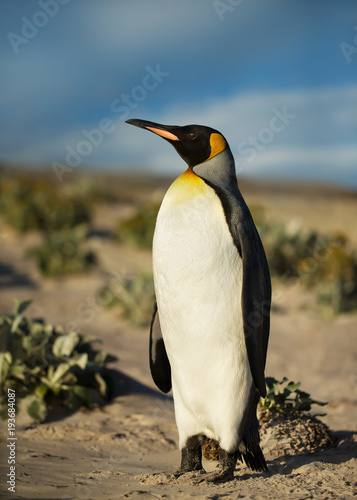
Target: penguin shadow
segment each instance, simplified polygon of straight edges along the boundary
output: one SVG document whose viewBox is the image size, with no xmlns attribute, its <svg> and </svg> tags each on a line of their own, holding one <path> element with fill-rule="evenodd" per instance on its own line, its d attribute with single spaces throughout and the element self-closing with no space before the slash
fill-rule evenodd
<svg viewBox="0 0 357 500">
<path fill-rule="evenodd" d="M 107 383 L 108 393 L 108 398 L 104 399 L 97 394 L 93 392 L 93 405 L 99 408 L 103 408 L 114 403 L 116 398 L 131 395 L 141 395 L 144 403 L 145 398 L 155 399 L 155 401 L 161 403 L 165 409 L 165 404 L 173 401 L 172 397 L 164 394 L 144 384 L 120 371 L 115 369 L 106 368 L 101 371 L 101 374 Z M 71 409 L 55 400 L 49 408 L 48 414 L 45 423 L 54 423 L 69 417 L 78 411 L 90 411 L 82 407 L 76 407 Z"/>
<path fill-rule="evenodd" d="M 36 285 L 32 279 L 27 275 L 23 273 L 19 273 L 13 266 L 2 262 L 0 262 L 0 287 L 17 287 L 25 286 L 33 288 L 36 288 Z"/>
<path fill-rule="evenodd" d="M 110 399 L 112 400 L 117 397 L 136 394 L 137 395 L 150 396 L 165 401 L 172 401 L 173 398 L 157 390 L 150 387 L 127 375 L 119 370 L 106 368 L 103 372 L 103 374 L 108 381 L 110 386 L 109 390 L 110 394 Z M 110 404 L 113 401 L 109 401 Z"/>
<path fill-rule="evenodd" d="M 267 472 L 256 473 L 256 477 L 267 477 L 275 475 L 287 475 L 292 474 L 295 470 L 297 475 L 299 473 L 298 469 L 304 466 L 309 466 L 315 463 L 340 464 L 347 462 L 353 458 L 357 458 L 357 443 L 355 440 L 356 433 L 351 431 L 332 432 L 333 444 L 323 451 L 315 452 L 310 454 L 284 455 L 271 460 L 267 460 L 268 468 Z M 251 478 L 251 473 L 243 473 L 238 479 L 243 480 Z"/>
</svg>

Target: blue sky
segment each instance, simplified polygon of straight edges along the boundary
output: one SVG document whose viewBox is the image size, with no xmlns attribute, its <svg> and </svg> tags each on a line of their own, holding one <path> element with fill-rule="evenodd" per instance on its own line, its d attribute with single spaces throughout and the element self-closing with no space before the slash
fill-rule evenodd
<svg viewBox="0 0 357 500">
<path fill-rule="evenodd" d="M 357 187 L 357 3 L 353 0 L 195 0 L 7 0 L 0 2 L 0 162 L 52 168 L 54 164 L 64 166 L 62 178 L 73 168 L 145 169 L 170 175 L 181 173 L 185 166 L 172 147 L 162 139 L 123 123 L 126 118 L 142 118 L 161 123 L 181 125 L 196 123 L 210 126 L 219 130 L 226 136 L 236 159 L 238 174 L 246 177 L 315 179 Z M 103 132 L 89 132 L 102 127 Z"/>
</svg>

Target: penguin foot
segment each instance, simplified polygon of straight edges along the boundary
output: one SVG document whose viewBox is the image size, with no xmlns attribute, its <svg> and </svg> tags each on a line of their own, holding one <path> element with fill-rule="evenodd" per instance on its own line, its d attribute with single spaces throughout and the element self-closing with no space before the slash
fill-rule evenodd
<svg viewBox="0 0 357 500">
<path fill-rule="evenodd" d="M 209 473 L 203 478 L 199 482 L 203 481 L 213 483 L 223 483 L 234 479 L 234 472 L 237 460 L 238 455 L 237 451 L 233 452 L 229 452 L 221 448 L 220 447 L 219 454 L 219 461 L 218 470 L 213 472 Z"/>
<path fill-rule="evenodd" d="M 196 435 L 188 438 L 185 445 L 181 450 L 181 463 L 180 467 L 176 473 L 178 477 L 183 474 L 190 472 L 203 470 L 202 463 L 202 452 L 201 448 L 202 440 L 202 436 Z"/>
<path fill-rule="evenodd" d="M 206 471 L 205 471 L 202 466 L 200 469 L 183 469 L 181 468 L 174 472 L 173 475 L 176 478 L 180 477 L 184 475 L 190 475 L 191 477 L 195 477 L 201 474 L 206 474 Z"/>
<path fill-rule="evenodd" d="M 230 481 L 234 479 L 234 475 L 232 470 L 230 469 L 223 469 L 206 474 L 205 476 L 195 481 L 196 485 L 203 482 L 216 483 L 222 483 Z"/>
</svg>

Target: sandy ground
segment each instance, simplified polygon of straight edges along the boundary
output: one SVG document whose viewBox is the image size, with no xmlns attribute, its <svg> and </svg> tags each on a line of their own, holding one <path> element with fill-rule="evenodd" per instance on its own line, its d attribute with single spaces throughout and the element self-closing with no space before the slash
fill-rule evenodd
<svg viewBox="0 0 357 500">
<path fill-rule="evenodd" d="M 314 298 L 301 287 L 274 289 L 275 302 L 266 374 L 278 378 L 286 376 L 295 381 L 301 381 L 303 389 L 311 393 L 314 398 L 329 402 L 324 419 L 333 432 L 336 442 L 333 448 L 312 455 L 278 456 L 263 441 L 263 448 L 269 464 L 269 473 L 252 473 L 243 465 L 238 465 L 234 481 L 220 485 L 200 483 L 203 476 L 174 478 L 170 475 L 180 463 L 172 400 L 157 391 L 150 377 L 148 362 L 148 329 L 134 328 L 122 319 L 115 310 L 103 310 L 97 296 L 98 289 L 105 283 L 104 271 L 122 273 L 151 268 L 151 252 L 119 246 L 108 238 L 108 233 L 120 214 L 131 209 L 114 205 L 99 208 L 96 212 L 92 242 L 100 257 L 100 267 L 87 276 L 43 280 L 31 260 L 24 258 L 24 251 L 38 241 L 38 235 L 30 234 L 20 238 L 3 225 L 1 233 L 1 253 L 0 294 L 1 312 L 11 311 L 14 296 L 24 299 L 31 298 L 35 301 L 28 310 L 29 315 L 45 317 L 48 322 L 66 325 L 75 323 L 84 332 L 95 335 L 103 340 L 103 349 L 118 356 L 118 361 L 112 365 L 116 396 L 110 404 L 92 411 L 81 411 L 64 418 L 61 411 L 45 424 L 37 425 L 22 414 L 17 417 L 16 493 L 7 495 L 5 482 L 8 471 L 5 427 L 2 423 L 1 452 L 1 476 L 2 498 L 37 499 L 147 499 L 157 498 L 240 499 L 271 499 L 280 498 L 303 499 L 347 499 L 356 497 L 357 431 L 357 314 L 341 315 L 327 322 L 314 308 L 309 308 Z M 272 218 L 283 220 L 299 217 L 305 224 L 325 230 L 341 229 L 357 242 L 355 219 L 357 198 L 316 194 L 311 198 L 302 191 L 293 194 L 247 189 L 247 202 L 263 204 Z M 215 469 L 216 462 L 204 461 L 206 471 Z M 313 207 L 313 215 L 309 214 L 308 206 Z"/>
</svg>

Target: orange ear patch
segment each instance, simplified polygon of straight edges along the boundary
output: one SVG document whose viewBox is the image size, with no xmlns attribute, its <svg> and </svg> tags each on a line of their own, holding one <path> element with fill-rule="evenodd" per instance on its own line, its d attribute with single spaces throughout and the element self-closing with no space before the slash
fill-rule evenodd
<svg viewBox="0 0 357 500">
<path fill-rule="evenodd" d="M 149 130 L 166 139 L 177 141 L 179 140 L 178 137 L 171 133 L 167 131 L 160 129 L 159 129 L 152 127 L 145 127 Z"/>
<path fill-rule="evenodd" d="M 210 137 L 210 139 L 211 153 L 209 157 L 206 161 L 217 155 L 225 149 L 227 145 L 226 141 L 222 135 L 218 133 L 212 133 Z"/>
</svg>

